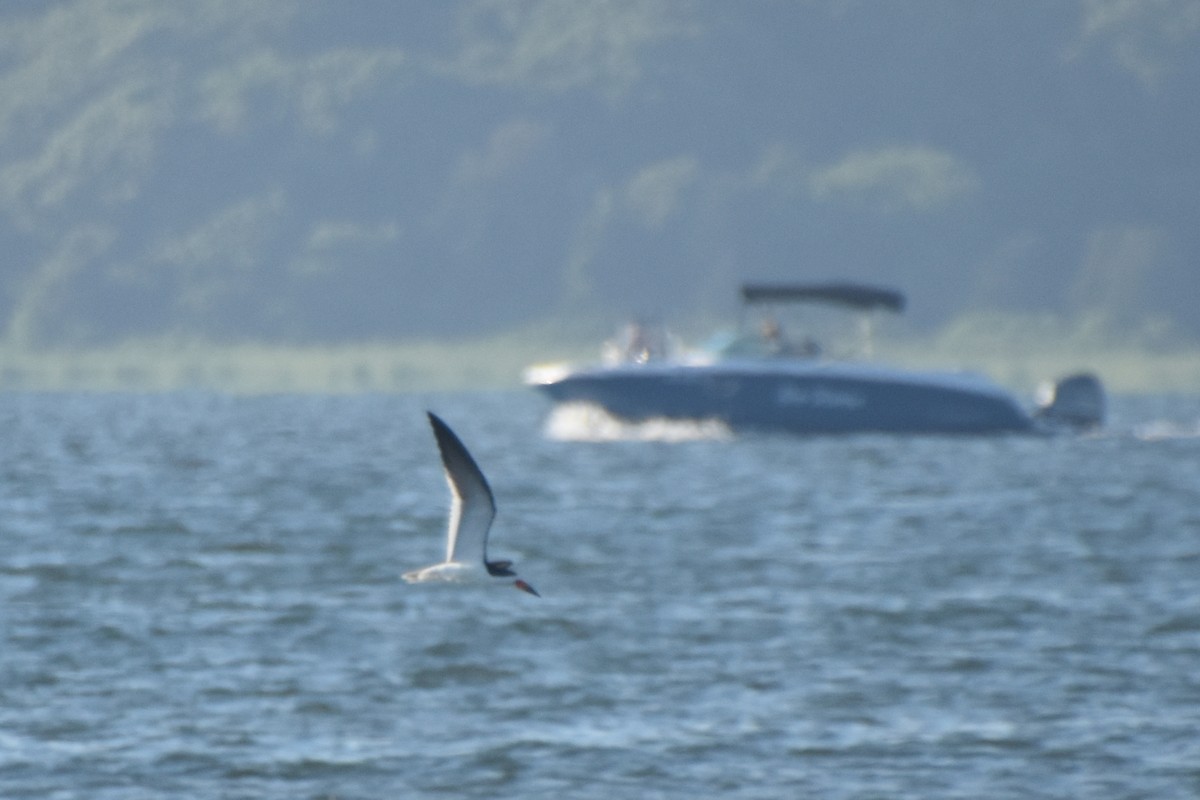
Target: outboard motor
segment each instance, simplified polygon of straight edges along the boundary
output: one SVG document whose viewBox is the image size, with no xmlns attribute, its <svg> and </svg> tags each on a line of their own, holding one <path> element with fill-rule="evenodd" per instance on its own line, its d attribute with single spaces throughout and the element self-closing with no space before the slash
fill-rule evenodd
<svg viewBox="0 0 1200 800">
<path fill-rule="evenodd" d="M 1106 399 L 1104 390 L 1098 377 L 1090 373 L 1081 373 L 1068 376 L 1060 380 L 1047 392 L 1048 396 L 1040 404 L 1034 415 L 1040 421 L 1054 427 L 1064 427 L 1080 431 L 1094 430 L 1103 424 L 1106 412 Z"/>
</svg>

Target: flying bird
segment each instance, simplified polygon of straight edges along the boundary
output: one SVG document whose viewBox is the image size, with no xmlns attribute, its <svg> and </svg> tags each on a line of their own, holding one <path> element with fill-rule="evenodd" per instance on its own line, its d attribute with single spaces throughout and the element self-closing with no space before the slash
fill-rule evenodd
<svg viewBox="0 0 1200 800">
<path fill-rule="evenodd" d="M 448 523 L 446 557 L 443 562 L 402 574 L 403 579 L 410 583 L 441 582 L 487 584 L 510 584 L 521 590 L 540 597 L 534 588 L 516 575 L 509 560 L 489 561 L 487 557 L 487 539 L 496 510 L 492 491 L 484 475 L 462 442 L 447 424 L 432 412 L 427 412 L 440 452 L 446 477 L 451 493 L 451 504 Z"/>
</svg>

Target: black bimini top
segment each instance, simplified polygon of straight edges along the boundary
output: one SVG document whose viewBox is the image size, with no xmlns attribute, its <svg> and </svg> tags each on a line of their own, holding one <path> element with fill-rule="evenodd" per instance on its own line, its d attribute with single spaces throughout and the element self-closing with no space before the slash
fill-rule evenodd
<svg viewBox="0 0 1200 800">
<path fill-rule="evenodd" d="M 863 310 L 881 308 L 896 312 L 903 311 L 906 301 L 903 294 L 894 290 L 847 283 L 826 283 L 822 284 L 744 284 L 741 289 L 742 299 L 745 304 L 776 302 L 825 302 Z"/>
</svg>

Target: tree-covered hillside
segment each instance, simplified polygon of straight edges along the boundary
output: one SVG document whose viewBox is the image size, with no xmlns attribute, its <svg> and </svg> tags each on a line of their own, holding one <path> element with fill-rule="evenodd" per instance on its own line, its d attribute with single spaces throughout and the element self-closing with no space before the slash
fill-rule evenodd
<svg viewBox="0 0 1200 800">
<path fill-rule="evenodd" d="M 1105 318 L 1114 330 L 1143 328 L 1150 319 L 1170 337 L 1200 337 L 1200 145 L 1200 4 L 1197 0 L 1021 2 L 789 0 L 469 0 L 418 2 L 78 0 L 4 5 L 0 17 L 0 339 L 16 347 L 89 345 L 162 337 L 228 342 L 329 343 L 498 333 L 538 321 L 647 313 L 672 318 L 730 313 L 741 279 L 850 279 L 906 289 L 913 326 L 929 330 L 966 311 L 1040 311 Z"/>
</svg>

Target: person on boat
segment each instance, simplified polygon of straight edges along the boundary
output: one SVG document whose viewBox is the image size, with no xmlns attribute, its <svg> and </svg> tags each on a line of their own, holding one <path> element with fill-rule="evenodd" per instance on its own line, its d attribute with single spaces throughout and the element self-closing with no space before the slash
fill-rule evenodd
<svg viewBox="0 0 1200 800">
<path fill-rule="evenodd" d="M 667 358 L 668 354 L 667 336 L 660 326 L 634 320 L 628 323 L 620 336 L 620 355 L 618 360 L 622 362 L 642 364 Z"/>
<path fill-rule="evenodd" d="M 781 324 L 774 317 L 767 317 L 761 322 L 760 331 L 763 340 L 769 353 L 775 355 L 783 354 L 788 349 L 784 337 Z"/>
<path fill-rule="evenodd" d="M 814 358 L 819 357 L 821 352 L 820 344 L 811 337 L 805 337 L 799 345 L 794 344 L 784 334 L 781 324 L 774 317 L 768 317 L 762 323 L 760 328 L 761 336 L 769 355 Z"/>
</svg>

